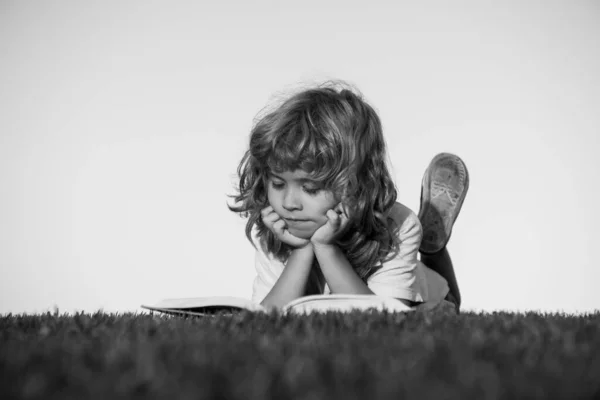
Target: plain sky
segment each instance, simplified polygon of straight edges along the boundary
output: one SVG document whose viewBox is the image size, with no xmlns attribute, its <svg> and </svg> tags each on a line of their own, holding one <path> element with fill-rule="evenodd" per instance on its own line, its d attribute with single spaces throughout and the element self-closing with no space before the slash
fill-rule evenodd
<svg viewBox="0 0 600 400">
<path fill-rule="evenodd" d="M 42 312 L 58 307 L 60 311 L 140 311 L 139 305 L 166 298 L 229 295 L 249 298 L 254 274 L 253 249 L 244 236 L 245 221 L 227 209 L 228 195 L 234 193 L 236 167 L 245 150 L 254 118 L 263 107 L 297 87 L 329 79 L 343 79 L 356 86 L 377 110 L 383 122 L 400 201 L 418 212 L 421 177 L 432 156 L 442 151 L 460 154 L 470 170 L 471 186 L 448 247 L 455 266 L 465 310 L 486 310 L 587 312 L 600 309 L 600 269 L 593 249 L 600 241 L 599 185 L 600 157 L 600 3 L 594 1 L 414 2 L 382 1 L 203 1 L 114 1 L 1 1 L 0 11 L 0 313 Z"/>
</svg>

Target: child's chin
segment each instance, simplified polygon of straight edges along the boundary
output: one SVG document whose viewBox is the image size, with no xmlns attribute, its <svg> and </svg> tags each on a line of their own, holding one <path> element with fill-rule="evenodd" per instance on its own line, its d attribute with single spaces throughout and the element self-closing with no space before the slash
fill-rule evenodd
<svg viewBox="0 0 600 400">
<path fill-rule="evenodd" d="M 301 230 L 290 228 L 288 229 L 290 233 L 299 238 L 309 240 L 312 236 L 314 234 L 314 230 Z"/>
</svg>

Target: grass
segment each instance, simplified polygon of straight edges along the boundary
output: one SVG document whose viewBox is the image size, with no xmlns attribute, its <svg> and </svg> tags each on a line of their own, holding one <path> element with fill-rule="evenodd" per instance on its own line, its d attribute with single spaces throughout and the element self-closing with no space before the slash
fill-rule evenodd
<svg viewBox="0 0 600 400">
<path fill-rule="evenodd" d="M 330 313 L 305 316 L 242 312 L 237 314 L 187 318 L 153 314 L 98 314 L 59 315 L 50 313 L 39 315 L 0 315 L 0 399 L 119 399 L 123 398 L 240 399 L 512 399 L 520 398 L 555 399 L 600 398 L 600 313 L 575 316 L 557 314 L 463 313 L 459 316 L 419 312 L 404 314 L 377 312 Z"/>
</svg>

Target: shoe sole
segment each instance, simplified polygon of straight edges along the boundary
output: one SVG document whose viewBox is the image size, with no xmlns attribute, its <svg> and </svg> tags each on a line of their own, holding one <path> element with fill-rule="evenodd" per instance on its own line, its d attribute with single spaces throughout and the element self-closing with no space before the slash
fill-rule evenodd
<svg viewBox="0 0 600 400">
<path fill-rule="evenodd" d="M 469 185 L 469 175 L 465 164 L 458 156 L 448 153 L 441 153 L 436 155 L 429 165 L 423 177 L 422 184 L 419 217 L 423 227 L 423 239 L 419 251 L 425 254 L 435 254 L 444 248 L 449 241 L 452 231 L 453 225 L 457 218 L 467 193 Z M 431 197 L 433 178 L 432 173 L 438 166 L 444 165 L 449 166 L 452 171 L 457 173 L 459 180 L 459 185 L 463 187 L 459 192 L 458 197 L 449 212 L 442 215 L 434 201 L 433 203 Z"/>
</svg>

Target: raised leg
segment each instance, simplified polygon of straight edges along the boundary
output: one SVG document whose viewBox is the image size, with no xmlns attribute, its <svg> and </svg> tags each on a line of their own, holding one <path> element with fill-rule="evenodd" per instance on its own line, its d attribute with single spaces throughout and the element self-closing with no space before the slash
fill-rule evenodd
<svg viewBox="0 0 600 400">
<path fill-rule="evenodd" d="M 458 216 L 467 193 L 469 185 L 469 175 L 466 165 L 458 156 L 448 153 L 440 153 L 433 158 L 423 177 L 421 191 L 421 198 L 419 216 L 423 229 L 423 237 L 420 247 L 421 259 L 423 263 L 446 279 L 450 290 L 449 299 L 459 307 L 461 303 L 461 296 L 452 262 L 446 246 L 452 233 L 453 225 Z"/>
<path fill-rule="evenodd" d="M 453 295 L 459 307 L 461 303 L 461 296 L 452 262 L 448 251 L 446 247 L 433 254 L 427 254 L 421 253 L 421 260 L 425 265 L 441 275 L 447 281 L 451 295 Z"/>
</svg>

